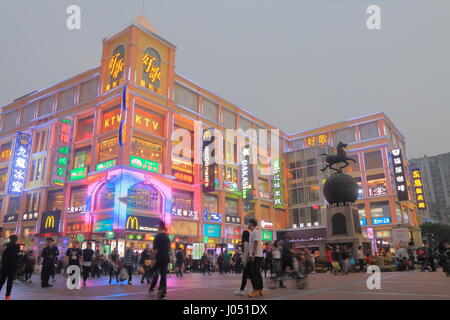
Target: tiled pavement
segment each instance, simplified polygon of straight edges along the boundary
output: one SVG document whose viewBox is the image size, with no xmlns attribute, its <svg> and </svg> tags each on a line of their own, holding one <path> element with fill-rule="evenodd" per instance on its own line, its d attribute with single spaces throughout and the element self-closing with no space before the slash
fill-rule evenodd
<svg viewBox="0 0 450 320">
<path fill-rule="evenodd" d="M 381 273 L 381 290 L 369 290 L 365 284 L 369 274 L 350 274 L 342 276 L 335 276 L 328 274 L 311 274 L 308 279 L 308 289 L 296 290 L 294 282 L 287 282 L 288 289 L 265 289 L 264 296 L 256 300 L 283 300 L 312 299 L 316 300 L 339 299 L 372 299 L 376 300 L 415 299 L 450 300 L 450 277 L 446 277 L 442 272 L 419 272 L 397 272 Z M 65 287 L 65 281 L 62 276 L 58 276 L 53 288 L 41 289 L 39 281 L 39 274 L 34 274 L 32 284 L 14 283 L 12 297 L 15 301 L 20 299 L 41 300 L 92 299 L 96 300 L 125 299 L 147 300 L 156 299 L 147 295 L 148 286 L 140 284 L 139 280 L 135 277 L 133 286 L 126 285 L 108 284 L 106 276 L 98 280 L 88 280 L 88 286 L 79 290 L 70 290 Z M 250 298 L 234 295 L 234 291 L 239 287 L 241 276 L 232 274 L 224 275 L 215 274 L 209 275 L 196 274 L 187 274 L 180 280 L 175 275 L 171 275 L 168 280 L 168 299 L 187 300 L 246 300 Z M 248 280 L 247 289 L 251 289 L 251 284 Z M 264 286 L 268 288 L 268 282 Z M 0 295 L 4 294 L 3 290 Z"/>
</svg>

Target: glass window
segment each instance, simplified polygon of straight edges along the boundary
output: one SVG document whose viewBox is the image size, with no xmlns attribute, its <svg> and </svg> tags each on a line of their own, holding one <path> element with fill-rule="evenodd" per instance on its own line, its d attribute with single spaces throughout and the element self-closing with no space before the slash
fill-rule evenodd
<svg viewBox="0 0 450 320">
<path fill-rule="evenodd" d="M 355 127 L 350 127 L 348 128 L 342 129 L 337 131 L 333 133 L 333 143 L 336 147 L 340 141 L 347 144 L 347 143 L 351 143 L 356 141 L 355 131 Z"/>
<path fill-rule="evenodd" d="M 218 201 L 217 196 L 211 195 L 205 195 L 204 198 L 204 207 L 207 212 L 218 213 Z"/>
<path fill-rule="evenodd" d="M 226 109 L 222 109 L 222 122 L 226 129 L 227 128 L 232 129 L 236 129 L 236 114 Z"/>
<path fill-rule="evenodd" d="M 368 152 L 364 153 L 365 170 L 369 170 L 383 168 L 383 162 L 382 155 L 380 150 L 376 150 L 378 151 Z"/>
<path fill-rule="evenodd" d="M 366 219 L 365 206 L 364 204 L 358 204 L 358 208 L 359 218 L 362 219 Z"/>
<path fill-rule="evenodd" d="M 224 180 L 227 181 L 231 182 L 238 183 L 238 170 L 234 168 L 228 166 L 224 166 Z"/>
<path fill-rule="evenodd" d="M 390 210 L 389 203 L 388 201 L 384 201 L 382 202 L 376 202 L 370 203 L 371 210 L 371 214 L 372 218 L 377 218 L 388 217 L 392 216 L 390 214 Z"/>
<path fill-rule="evenodd" d="M 44 156 L 40 156 L 32 159 L 31 164 L 31 170 L 29 180 L 29 182 L 39 182 L 43 180 L 44 176 L 46 161 L 46 157 Z"/>
<path fill-rule="evenodd" d="M 161 211 L 161 207 L 162 201 L 161 196 L 158 190 L 153 186 L 148 184 L 140 183 L 133 186 L 128 189 L 128 207 L 130 208 L 146 210 L 157 211 Z"/>
<path fill-rule="evenodd" d="M 316 186 L 310 186 L 309 189 L 309 202 L 319 202 L 320 200 L 320 186 L 318 185 L 314 185 Z"/>
<path fill-rule="evenodd" d="M 225 210 L 226 214 L 238 216 L 238 203 L 236 199 L 225 198 Z"/>
<path fill-rule="evenodd" d="M 203 99 L 203 115 L 208 118 L 215 121 L 218 121 L 218 108 L 217 104 L 216 104 L 211 101 L 207 99 Z"/>
<path fill-rule="evenodd" d="M 0 147 L 0 162 L 2 162 L 10 160 L 11 156 L 11 149 L 12 143 L 10 142 L 3 144 Z"/>
<path fill-rule="evenodd" d="M 99 158 L 99 163 L 114 159 L 116 159 L 118 155 L 118 139 L 119 138 L 115 137 L 114 138 L 106 140 L 100 143 Z"/>
<path fill-rule="evenodd" d="M 103 185 L 99 193 L 99 209 L 109 209 L 114 208 L 115 198 L 115 187 L 113 183 L 108 183 Z"/>
<path fill-rule="evenodd" d="M 344 172 L 348 174 L 360 172 L 360 169 L 359 158 L 357 154 L 353 155 L 348 155 L 348 158 L 354 159 L 356 162 L 351 161 L 347 161 L 349 164 L 350 165 L 343 169 Z"/>
<path fill-rule="evenodd" d="M 19 113 L 18 111 L 13 111 L 3 116 L 3 125 L 2 129 L 4 130 L 14 128 L 17 126 L 17 120 Z"/>
<path fill-rule="evenodd" d="M 7 176 L 8 168 L 9 167 L 5 167 L 0 169 L 0 193 L 5 192 Z"/>
<path fill-rule="evenodd" d="M 300 227 L 306 227 L 311 224 L 311 219 L 309 207 L 305 207 L 303 208 L 299 208 L 299 219 Z"/>
<path fill-rule="evenodd" d="M 72 88 L 66 90 L 60 93 L 57 106 L 58 109 L 62 109 L 73 105 L 75 101 L 76 87 L 72 87 Z"/>
<path fill-rule="evenodd" d="M 18 214 L 19 213 L 20 205 L 20 197 L 18 196 L 16 197 L 10 197 L 9 200 L 7 214 L 8 215 Z"/>
<path fill-rule="evenodd" d="M 78 187 L 73 187 L 71 190 L 69 207 L 67 211 L 69 213 L 76 213 L 85 212 L 86 208 L 86 204 L 87 192 L 88 191 L 87 186 L 76 186 Z"/>
<path fill-rule="evenodd" d="M 98 86 L 98 78 L 96 78 L 85 82 L 81 84 L 80 88 L 80 92 L 79 101 L 83 102 L 96 97 L 97 96 Z"/>
<path fill-rule="evenodd" d="M 30 104 L 32 105 L 25 106 L 22 113 L 21 119 L 20 123 L 25 123 L 34 119 L 35 118 L 36 104 Z"/>
<path fill-rule="evenodd" d="M 76 141 L 79 141 L 92 138 L 93 134 L 94 118 L 94 116 L 78 120 L 77 126 Z"/>
<path fill-rule="evenodd" d="M 377 175 L 373 175 L 367 176 L 367 180 L 368 186 L 369 197 L 380 196 L 386 195 L 387 194 L 386 181 L 384 174 L 379 174 Z"/>
<path fill-rule="evenodd" d="M 240 117 L 240 128 L 245 131 L 247 131 L 247 130 L 252 128 L 252 122 L 249 120 L 243 117 Z"/>
<path fill-rule="evenodd" d="M 173 190 L 172 195 L 172 207 L 182 211 L 183 212 L 184 210 L 191 211 L 193 210 L 193 193 L 191 192 L 186 191 L 182 190 Z"/>
<path fill-rule="evenodd" d="M 26 198 L 26 207 L 25 212 L 27 213 L 38 212 L 39 210 L 39 197 L 40 193 L 38 192 L 33 192 L 31 193 L 27 193 Z"/>
<path fill-rule="evenodd" d="M 61 190 L 56 190 L 52 191 L 49 191 L 47 197 L 47 202 L 46 211 L 51 211 L 62 210 L 63 208 L 63 191 Z"/>
<path fill-rule="evenodd" d="M 402 223 L 402 214 L 400 205 L 397 203 L 395 204 L 396 208 L 396 214 L 398 222 L 398 223 Z"/>
<path fill-rule="evenodd" d="M 155 161 L 161 163 L 163 158 L 163 146 L 135 137 L 133 137 L 132 142 L 131 155 L 149 160 Z"/>
<path fill-rule="evenodd" d="M 321 213 L 321 207 L 319 206 L 313 206 L 311 207 L 310 207 L 311 225 L 314 226 L 318 226 L 322 224 Z"/>
<path fill-rule="evenodd" d="M 294 226 L 294 228 L 299 226 L 299 217 L 298 208 L 293 208 L 295 209 L 290 209 L 290 221 L 293 228 Z"/>
<path fill-rule="evenodd" d="M 192 110 L 196 112 L 198 112 L 198 95 L 192 91 L 186 88 L 179 85 L 175 84 L 174 91 L 174 101 L 175 103 L 183 106 Z"/>
<path fill-rule="evenodd" d="M 39 107 L 38 113 L 38 117 L 51 113 L 53 110 L 54 103 L 55 101 L 54 96 L 51 96 L 41 101 Z"/>
<path fill-rule="evenodd" d="M 91 151 L 91 147 L 89 145 L 88 147 L 80 148 L 75 150 L 74 156 L 73 169 L 87 167 L 89 168 L 90 162 Z"/>
<path fill-rule="evenodd" d="M 261 220 L 263 220 L 270 221 L 270 210 L 268 206 L 263 205 L 262 204 L 260 208 L 260 212 Z"/>
<path fill-rule="evenodd" d="M 365 124 L 361 125 L 360 126 L 360 130 L 361 140 L 365 140 L 374 138 L 379 137 L 378 123 L 376 121 Z"/>
<path fill-rule="evenodd" d="M 269 190 L 269 183 L 267 179 L 259 178 L 258 179 L 258 188 L 259 196 L 262 198 L 266 199 L 270 199 L 271 197 Z"/>
</svg>

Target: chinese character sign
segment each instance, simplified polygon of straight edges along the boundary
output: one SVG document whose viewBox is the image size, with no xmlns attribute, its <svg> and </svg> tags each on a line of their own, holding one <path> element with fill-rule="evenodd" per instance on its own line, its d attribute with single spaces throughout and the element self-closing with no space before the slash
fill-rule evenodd
<svg viewBox="0 0 450 320">
<path fill-rule="evenodd" d="M 321 135 L 313 136 L 305 138 L 305 146 L 308 147 L 312 147 L 320 145 L 324 145 L 328 144 L 328 134 L 319 134 Z"/>
<path fill-rule="evenodd" d="M 159 54 L 156 50 L 152 48 L 145 49 L 143 60 L 142 58 L 143 72 L 143 77 L 141 81 L 141 85 L 155 92 L 161 93 L 160 85 L 161 75 L 161 58 Z"/>
<path fill-rule="evenodd" d="M 391 152 L 393 164 L 395 181 L 396 183 L 397 196 L 399 201 L 408 201 L 409 197 L 407 188 L 406 177 L 404 170 L 403 161 L 402 156 L 401 149 L 393 149 Z"/>
<path fill-rule="evenodd" d="M 51 185 L 59 185 L 61 186 L 65 184 L 68 174 L 67 175 L 69 165 L 68 161 L 70 152 L 69 149 L 71 143 L 73 126 L 71 120 L 67 119 L 61 119 L 57 122 L 57 126 L 56 128 L 57 132 L 55 144 L 55 148 L 52 165 L 52 172 Z"/>
<path fill-rule="evenodd" d="M 274 203 L 274 207 L 277 208 L 284 208 L 284 192 L 283 179 L 281 163 L 280 159 L 273 159 L 272 162 L 272 188 Z"/>
<path fill-rule="evenodd" d="M 125 49 L 123 45 L 119 45 L 113 52 L 108 64 L 108 72 L 110 76 L 110 81 L 108 85 L 107 83 L 106 90 L 114 88 L 118 85 L 122 84 L 124 79 L 123 75 L 124 63 L 125 53 Z"/>
<path fill-rule="evenodd" d="M 415 193 L 417 206 L 419 210 L 426 210 L 427 206 L 426 207 L 426 202 L 424 192 L 423 182 L 421 173 L 420 169 L 415 169 L 413 170 L 412 171 L 412 180 L 413 186 Z"/>
<path fill-rule="evenodd" d="M 8 192 L 11 193 L 22 193 L 25 185 L 27 169 L 30 156 L 31 140 L 31 135 L 22 132 L 18 132 L 17 134 L 11 170 Z"/>
</svg>

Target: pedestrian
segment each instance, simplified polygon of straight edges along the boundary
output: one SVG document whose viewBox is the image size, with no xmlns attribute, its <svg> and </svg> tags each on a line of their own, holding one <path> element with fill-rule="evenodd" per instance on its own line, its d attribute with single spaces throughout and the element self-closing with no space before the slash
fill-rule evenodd
<svg viewBox="0 0 450 320">
<path fill-rule="evenodd" d="M 350 269 L 350 253 L 346 245 L 343 245 L 341 253 L 341 259 L 342 263 L 341 267 L 343 271 L 344 275 L 345 274 L 349 273 Z"/>
<path fill-rule="evenodd" d="M 17 243 L 18 237 L 15 235 L 11 235 L 7 244 L 2 254 L 2 266 L 0 278 L 0 292 L 7 281 L 5 300 L 11 300 L 11 297 L 10 297 L 13 285 L 14 278 L 16 274 L 18 266 L 20 247 Z"/>
<path fill-rule="evenodd" d="M 158 227 L 158 231 L 159 233 L 155 236 L 153 244 L 154 256 L 153 264 L 154 274 L 152 282 L 149 290 L 149 294 L 153 294 L 154 289 L 158 281 L 158 277 L 160 276 L 160 279 L 158 297 L 160 299 L 166 299 L 167 283 L 167 279 L 166 278 L 168 265 L 170 258 L 170 246 L 171 242 L 167 234 L 167 229 L 163 221 L 161 221 Z"/>
<path fill-rule="evenodd" d="M 436 270 L 435 262 L 434 259 L 435 259 L 434 255 L 434 251 L 431 245 L 432 244 L 427 244 L 427 245 L 424 250 L 424 263 L 422 266 L 421 270 L 422 272 L 426 270 L 424 269 L 430 269 L 430 271 L 435 272 Z"/>
<path fill-rule="evenodd" d="M 67 250 L 66 252 L 64 264 L 66 266 L 76 266 L 81 269 L 83 257 L 82 255 L 82 251 L 79 247 L 79 242 L 76 240 L 72 242 L 72 247 Z M 66 270 L 66 275 L 70 276 L 75 273 L 75 269 L 71 274 L 67 274 L 67 268 Z"/>
<path fill-rule="evenodd" d="M 332 262 L 332 254 L 333 250 L 331 246 L 327 244 L 325 252 L 326 261 L 327 273 L 330 272 L 330 275 L 333 271 Z"/>
<path fill-rule="evenodd" d="M 248 295 L 252 298 L 262 296 L 263 285 L 263 281 L 261 273 L 261 269 L 263 261 L 262 249 L 261 244 L 261 233 L 257 227 L 257 221 L 254 219 L 250 219 L 248 225 L 248 229 L 250 230 L 249 245 L 249 256 L 251 264 L 250 269 L 251 280 L 253 288 L 253 292 Z"/>
<path fill-rule="evenodd" d="M 179 249 L 176 254 L 176 262 L 177 274 L 176 272 L 177 277 L 179 276 L 180 278 L 183 277 L 183 273 L 182 271 L 184 264 L 184 257 L 182 251 Z"/>
<path fill-rule="evenodd" d="M 287 288 L 284 284 L 282 279 L 283 271 L 282 255 L 283 241 L 279 240 L 278 241 L 274 241 L 273 250 L 272 249 L 273 265 L 274 269 L 277 279 L 278 277 L 279 283 L 279 287 L 282 288 Z"/>
<path fill-rule="evenodd" d="M 342 265 L 343 265 L 341 252 L 340 251 L 339 245 L 336 245 L 332 253 L 332 263 L 333 271 L 334 275 L 336 275 L 340 272 L 343 271 Z"/>
<path fill-rule="evenodd" d="M 125 253 L 123 265 L 126 270 L 127 270 L 128 276 L 128 285 L 132 285 L 132 277 L 134 270 L 134 265 L 135 255 L 133 251 L 134 245 L 133 241 L 127 249 Z"/>
<path fill-rule="evenodd" d="M 151 254 L 149 245 L 147 245 L 145 249 L 143 251 L 141 255 L 140 262 L 141 268 L 143 268 L 143 271 L 141 280 L 141 284 L 144 284 L 144 279 L 146 280 L 147 284 L 150 284 L 151 264 L 152 263 L 151 258 Z"/>
<path fill-rule="evenodd" d="M 55 278 L 56 270 L 56 265 L 58 261 L 58 258 L 60 254 L 58 247 L 55 245 L 55 241 L 53 241 L 51 245 L 52 250 L 54 255 L 53 262 L 50 267 L 50 276 L 52 279 L 52 283 L 56 282 Z"/>
<path fill-rule="evenodd" d="M 357 253 L 358 262 L 359 266 L 359 270 L 360 272 L 364 272 L 364 262 L 363 257 L 364 259 L 364 255 L 363 251 L 362 246 L 358 246 Z"/>
<path fill-rule="evenodd" d="M 247 281 L 250 276 L 249 252 L 249 250 L 250 232 L 248 230 L 244 230 L 242 233 L 241 240 L 242 259 L 243 267 L 243 271 L 240 289 L 234 292 L 237 295 L 243 296 L 246 293 L 244 292 L 247 282 Z"/>
<path fill-rule="evenodd" d="M 82 265 L 83 283 L 83 287 L 86 287 L 86 282 L 90 274 L 92 274 L 93 261 L 94 255 L 95 254 L 92 248 L 92 243 L 88 241 L 87 245 L 87 249 L 86 247 L 82 252 Z"/>
<path fill-rule="evenodd" d="M 41 273 L 41 287 L 44 288 L 53 287 L 49 283 L 50 276 L 52 275 L 54 267 L 55 255 L 57 255 L 59 252 L 53 244 L 54 242 L 53 238 L 48 237 L 46 241 L 46 245 L 43 249 L 41 253 L 42 264 Z"/>
<path fill-rule="evenodd" d="M 95 253 L 93 259 L 92 273 L 92 277 L 95 278 L 100 278 L 100 276 L 102 272 L 102 264 L 100 250 L 96 248 Z"/>
<path fill-rule="evenodd" d="M 110 284 L 111 284 L 113 275 L 114 275 L 116 280 L 116 284 L 120 283 L 119 282 L 119 273 L 121 266 L 120 259 L 117 248 L 114 248 L 110 255 L 109 254 L 108 263 L 109 283 Z"/>
<path fill-rule="evenodd" d="M 229 273 L 230 271 L 231 257 L 230 255 L 226 250 L 223 254 L 223 270 L 225 274 Z"/>
<path fill-rule="evenodd" d="M 35 264 L 35 260 L 33 256 L 33 250 L 29 250 L 24 256 L 24 267 L 25 265 L 24 272 L 24 282 L 27 283 L 31 284 L 32 282 L 31 278 L 34 271 Z"/>
<path fill-rule="evenodd" d="M 224 260 L 223 253 L 221 252 L 217 260 L 218 268 L 219 268 L 219 272 L 221 275 L 224 271 Z"/>
</svg>

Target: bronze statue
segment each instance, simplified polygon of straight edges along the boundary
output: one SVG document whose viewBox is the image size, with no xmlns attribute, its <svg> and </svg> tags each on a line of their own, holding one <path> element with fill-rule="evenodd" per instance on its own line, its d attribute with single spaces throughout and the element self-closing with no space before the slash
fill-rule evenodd
<svg viewBox="0 0 450 320">
<path fill-rule="evenodd" d="M 326 166 L 322 169 L 321 170 L 322 172 L 329 168 L 333 170 L 337 173 L 342 173 L 342 169 L 343 169 L 351 164 L 347 161 L 352 161 L 356 163 L 356 160 L 353 159 L 348 157 L 344 149 L 348 146 L 345 144 L 341 142 L 340 141 L 337 147 L 337 154 L 328 155 L 326 154 L 321 154 L 321 156 L 325 155 L 326 157 L 327 166 Z M 334 164 L 343 163 L 341 162 L 345 163 L 345 165 L 337 169 L 333 167 Z"/>
</svg>

